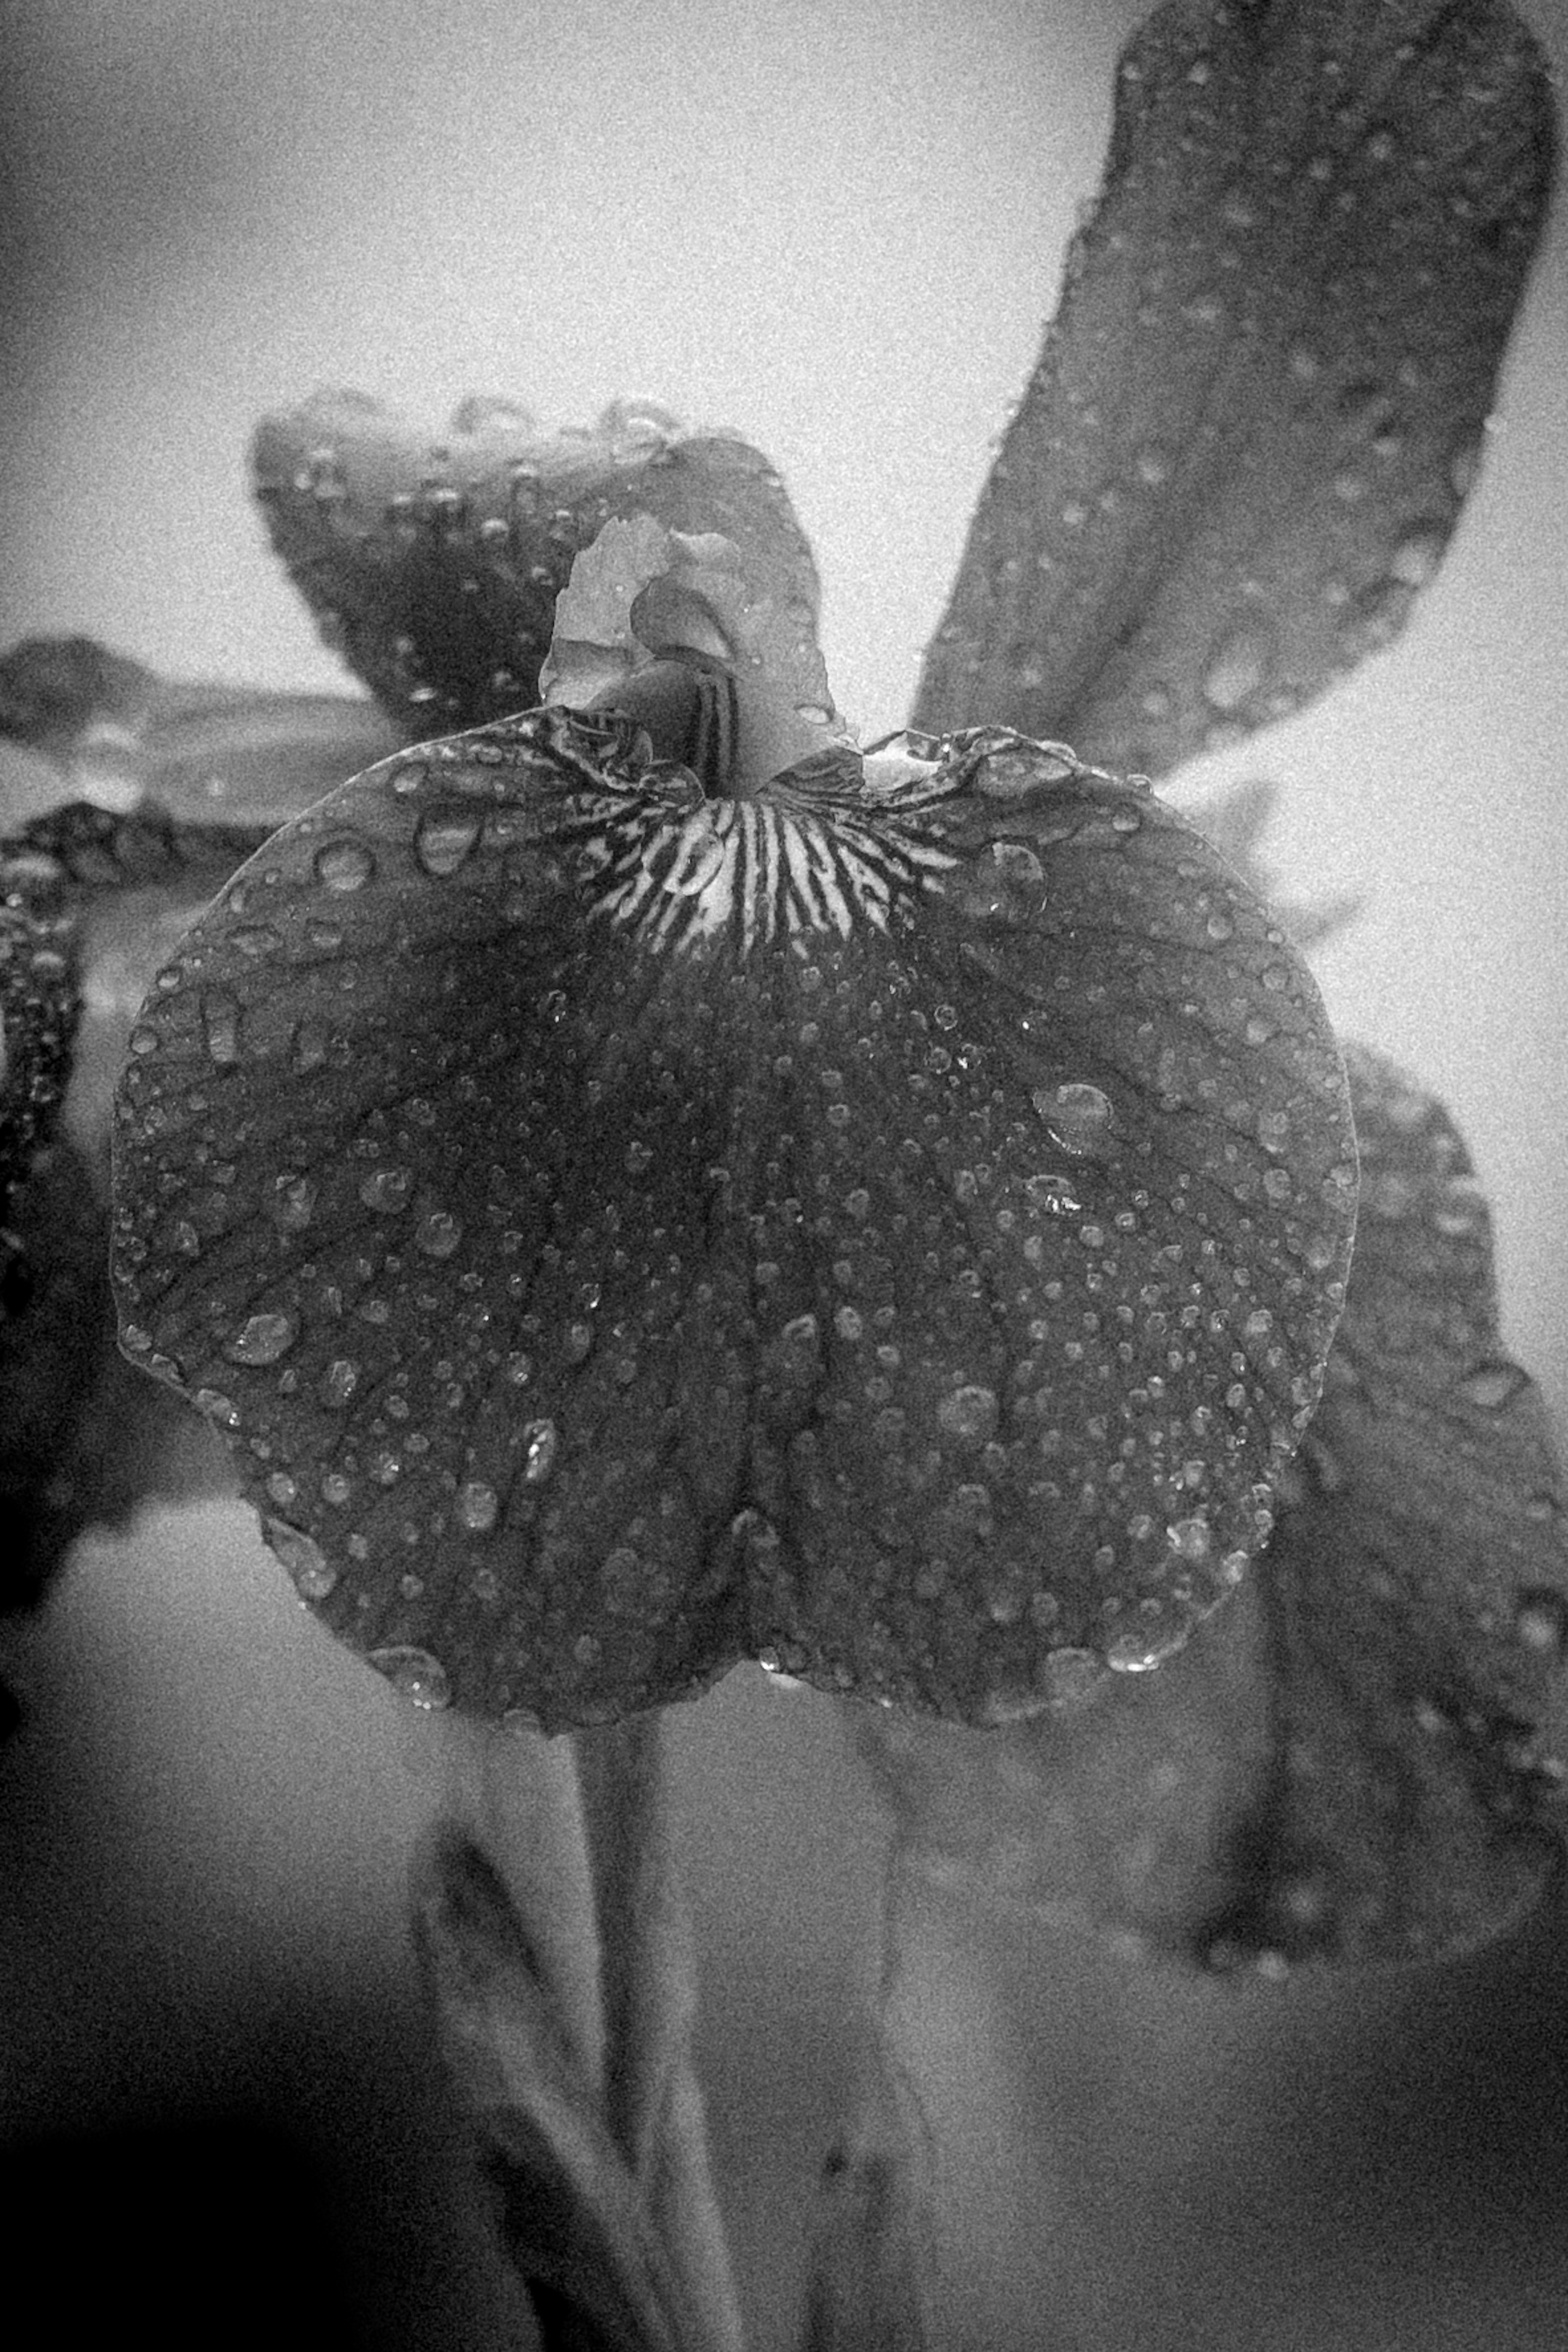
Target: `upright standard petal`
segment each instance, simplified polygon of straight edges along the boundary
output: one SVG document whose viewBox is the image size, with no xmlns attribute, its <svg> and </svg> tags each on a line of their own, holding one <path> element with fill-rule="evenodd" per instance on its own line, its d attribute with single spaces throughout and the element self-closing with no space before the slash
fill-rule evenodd
<svg viewBox="0 0 1568 2352">
<path fill-rule="evenodd" d="M 1488 1215 L 1459 1139 L 1442 1108 L 1380 1057 L 1357 1050 L 1349 1061 L 1364 1171 L 1355 1260 L 1321 1405 L 1281 1488 L 1279 1526 L 1246 1591 L 1157 1677 L 1101 1694 L 1074 1720 L 1025 1723 L 980 1737 L 855 1711 L 860 1744 L 891 1801 L 911 1865 L 983 1896 L 1101 1923 L 1211 1967 L 1253 1963 L 1274 1974 L 1300 1960 L 1406 1961 L 1466 1948 L 1516 1923 L 1561 1864 L 1568 1738 L 1568 1547 L 1561 1476 L 1541 1395 L 1499 1340 Z"/>
<path fill-rule="evenodd" d="M 1073 740 L 1087 757 L 1155 774 L 1296 709 L 1395 634 L 1438 563 L 1475 473 L 1500 360 L 1548 200 L 1555 143 L 1552 93 L 1537 45 L 1500 0 L 1173 0 L 1154 15 L 1122 58 L 1106 182 L 1092 218 L 1070 248 L 1062 304 L 982 498 L 947 614 L 927 656 L 915 718 L 933 729 L 994 719 Z"/>
<path fill-rule="evenodd" d="M 539 700 L 539 671 L 552 635 L 554 605 L 577 557 L 610 520 L 645 513 L 673 530 L 722 533 L 743 551 L 752 579 L 814 631 L 819 593 L 814 562 L 779 478 L 758 451 L 728 432 L 689 433 L 663 410 L 617 402 L 590 429 L 543 436 L 525 412 L 501 402 L 466 402 L 437 440 L 359 394 L 331 391 L 262 423 L 255 441 L 255 483 L 275 545 L 315 614 L 321 632 L 411 740 L 515 713 Z"/>
<path fill-rule="evenodd" d="M 159 976 L 133 1038 L 118 1119 L 116 1270 L 126 1348 L 225 1427 L 274 1548 L 331 1623 L 419 1696 L 572 1726 L 694 1692 L 749 1654 L 821 1684 L 973 1722 L 1051 1705 L 1104 1671 L 1152 1666 L 1228 1592 L 1268 1533 L 1274 1480 L 1315 1406 L 1349 1257 L 1357 1173 L 1342 1069 L 1312 982 L 1267 911 L 1189 826 L 1142 792 L 1007 735 L 807 761 L 742 796 L 710 797 L 617 714 L 546 709 L 384 762 L 278 835 L 243 871 Z"/>
</svg>

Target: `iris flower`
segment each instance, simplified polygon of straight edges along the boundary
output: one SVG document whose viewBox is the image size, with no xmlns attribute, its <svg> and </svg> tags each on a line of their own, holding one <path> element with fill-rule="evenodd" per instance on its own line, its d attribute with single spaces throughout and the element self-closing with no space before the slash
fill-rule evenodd
<svg viewBox="0 0 1568 2352">
<path fill-rule="evenodd" d="M 1397 634 L 1461 513 L 1551 180 L 1552 119 L 1535 47 L 1505 7 L 1174 4 L 1124 56 L 1104 191 L 1068 254 L 1061 306 L 987 482 L 905 733 L 863 747 L 836 708 L 815 639 L 817 575 L 778 478 L 747 444 L 632 404 L 554 436 L 505 401 L 468 401 L 436 444 L 359 395 L 322 393 L 259 429 L 255 485 L 278 551 L 370 702 L 169 685 L 82 641 L 20 646 L 0 676 L 5 728 L 67 772 L 74 795 L 6 840 L 6 1471 L 36 1583 L 78 1529 L 218 1463 L 178 1397 L 200 1408 L 301 1596 L 417 1703 L 572 1730 L 696 1695 L 744 1657 L 844 1697 L 924 1864 L 1027 1900 L 1059 1869 L 1062 1839 L 1097 1856 L 1095 1903 L 1140 1935 L 1216 1962 L 1433 1952 L 1489 1934 L 1534 1895 L 1558 1846 L 1552 1711 L 1568 1613 L 1556 1475 L 1540 1399 L 1499 1338 L 1485 1203 L 1442 1107 L 1372 1050 L 1337 1045 L 1296 938 L 1259 890 L 1255 798 L 1201 832 L 1152 789 L 1184 761 L 1300 709 Z M 112 1263 L 123 1359 L 110 1355 L 96 1160 L 119 1053 Z"/>
</svg>

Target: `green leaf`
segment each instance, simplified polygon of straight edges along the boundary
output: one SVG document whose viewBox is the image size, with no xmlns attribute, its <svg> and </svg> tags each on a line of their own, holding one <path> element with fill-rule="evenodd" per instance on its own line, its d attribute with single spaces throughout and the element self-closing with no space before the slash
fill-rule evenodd
<svg viewBox="0 0 1568 2352">
<path fill-rule="evenodd" d="M 915 720 L 932 729 L 999 722 L 1073 740 L 1089 758 L 1155 774 L 1298 709 L 1401 630 L 1416 593 L 1434 573 L 1474 477 L 1503 351 L 1548 200 L 1555 140 L 1551 87 L 1537 46 L 1509 8 L 1490 0 L 1173 0 L 1150 19 L 1122 58 L 1106 180 L 1092 218 L 1069 252 L 1060 309 L 979 504 L 948 612 L 927 656 Z"/>
<path fill-rule="evenodd" d="M 200 824 L 221 821 L 270 829 L 395 746 L 398 736 L 372 702 L 338 696 L 284 694 L 216 683 L 168 680 L 88 638 L 26 640 L 0 657 L 0 735 L 33 749 L 54 765 L 64 787 L 51 793 L 50 805 L 83 798 L 121 809 L 150 799 L 175 819 Z M 7 824 L 45 810 L 7 809 Z"/>
<path fill-rule="evenodd" d="M 415 1928 L 458 2102 L 468 2116 L 507 2258 L 527 2285 L 545 2327 L 545 2340 L 584 2352 L 696 2352 L 695 2341 L 683 2326 L 680 2298 L 643 2198 L 603 2121 L 596 2090 L 573 2036 L 564 2030 L 552 1988 L 536 1963 L 527 1930 L 493 1865 L 473 1842 L 449 1830 L 431 1844 L 416 1886 Z"/>
<path fill-rule="evenodd" d="M 226 1426 L 271 1541 L 329 1623 L 387 1670 L 489 1714 L 524 1708 L 550 1728 L 606 1719 L 701 1688 L 745 1654 L 820 1684 L 972 1721 L 1054 1704 L 1105 1672 L 1151 1665 L 1226 1594 L 1267 1532 L 1272 1483 L 1315 1405 L 1349 1255 L 1356 1165 L 1342 1069 L 1314 984 L 1268 912 L 1183 820 L 1138 790 L 1005 735 L 795 768 L 746 797 L 703 800 L 687 771 L 646 764 L 647 739 L 609 715 L 544 710 L 384 763 L 281 832 L 216 902 L 159 978 L 133 1037 L 117 1126 L 117 1269 L 126 1346 Z"/>
<path fill-rule="evenodd" d="M 456 1752 L 468 1759 L 470 1831 L 448 1824 L 420 1869 L 415 1916 L 457 2094 L 494 2190 L 508 2262 L 531 2301 L 548 2347 L 637 2345 L 662 2327 L 681 2352 L 740 2352 L 742 2327 L 707 2161 L 702 2105 L 690 2049 L 697 1999 L 694 1951 L 671 1816 L 662 1722 L 653 1714 L 608 1731 L 553 1741 L 521 1727 L 495 1735 L 486 1727 Z"/>
<path fill-rule="evenodd" d="M 0 1228 L 11 1225 L 14 1198 L 57 1126 L 68 1086 L 81 1011 L 75 920 L 52 884 L 54 861 L 30 853 L 30 844 L 0 844 Z"/>
<path fill-rule="evenodd" d="M 1089 1918 L 1212 1967 L 1251 1961 L 1275 1974 L 1299 1959 L 1388 1961 L 1440 1957 L 1507 1930 L 1560 1866 L 1568 1730 L 1568 1559 L 1561 1479 L 1540 1394 L 1500 1346 L 1487 1214 L 1460 1139 L 1443 1108 L 1381 1058 L 1358 1050 L 1350 1065 L 1363 1166 L 1363 1208 L 1349 1291 L 1322 1403 L 1282 1488 L 1279 1527 L 1247 1585 L 1173 1663 L 1138 1686 L 1110 1689 L 1073 1720 L 1043 1720 L 983 1735 L 889 1723 L 876 1710 L 856 1709 L 857 1733 L 893 1805 L 909 1865 L 942 1881 L 1065 1918 Z"/>
<path fill-rule="evenodd" d="M 502 717 L 540 699 L 539 671 L 552 634 L 554 605 L 576 559 L 610 520 L 646 514 L 673 531 L 722 533 L 741 549 L 754 582 L 811 635 L 819 600 L 815 566 L 779 478 L 762 455 L 729 432 L 691 433 L 649 404 L 614 404 L 590 429 L 542 436 L 526 412 L 503 402 L 466 402 L 437 441 L 357 393 L 330 391 L 260 425 L 255 446 L 256 487 L 276 547 L 315 614 L 321 632 L 411 739 Z"/>
<path fill-rule="evenodd" d="M 713 2352 L 735 2352 L 742 2338 L 742 2321 L 710 2169 L 703 2105 L 692 2053 L 699 1999 L 697 1958 L 673 1819 L 668 1719 L 653 1710 L 613 1727 L 580 1733 L 575 1739 L 596 1895 L 605 2037 L 605 2110 L 608 2127 L 642 2192 L 673 2272 L 680 2281 L 692 2331 Z"/>
</svg>

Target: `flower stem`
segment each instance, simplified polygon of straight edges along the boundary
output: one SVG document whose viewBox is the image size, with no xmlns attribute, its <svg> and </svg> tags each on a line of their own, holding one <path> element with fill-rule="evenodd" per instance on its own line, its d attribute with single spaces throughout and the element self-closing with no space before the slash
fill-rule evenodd
<svg viewBox="0 0 1568 2352">
<path fill-rule="evenodd" d="M 693 2352 L 740 2352 L 744 2331 L 710 2167 L 703 2105 L 690 2049 L 699 1996 L 695 1948 L 675 1832 L 669 1736 L 662 1711 L 649 1711 L 606 1729 L 575 1735 L 589 1831 L 602 1958 L 605 2117 L 613 2135 L 641 2189 L 683 2295 Z"/>
</svg>

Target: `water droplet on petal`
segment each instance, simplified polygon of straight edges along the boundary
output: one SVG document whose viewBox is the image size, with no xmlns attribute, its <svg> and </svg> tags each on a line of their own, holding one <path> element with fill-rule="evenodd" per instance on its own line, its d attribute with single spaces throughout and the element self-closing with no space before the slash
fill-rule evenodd
<svg viewBox="0 0 1568 2352">
<path fill-rule="evenodd" d="M 1474 487 L 1479 472 L 1484 454 L 1484 441 L 1479 438 L 1463 443 L 1452 455 L 1449 461 L 1449 479 L 1456 497 L 1464 500 Z"/>
<path fill-rule="evenodd" d="M 472 1533 L 486 1533 L 495 1527 L 500 1512 L 500 1499 L 495 1488 L 483 1482 L 475 1480 L 465 1483 L 459 1489 L 457 1499 L 457 1516 L 462 1527 Z"/>
<path fill-rule="evenodd" d="M 1173 1522 L 1166 1529 L 1167 1542 L 1178 1558 L 1195 1562 L 1205 1560 L 1210 1554 L 1213 1540 L 1210 1528 L 1204 1519 L 1194 1517 Z"/>
<path fill-rule="evenodd" d="M 444 1259 L 451 1255 L 460 1244 L 462 1227 L 459 1220 L 447 1212 L 432 1211 L 421 1218 L 415 1230 L 414 1238 L 416 1246 L 433 1258 Z"/>
<path fill-rule="evenodd" d="M 201 1004 L 204 1031 L 209 1055 L 214 1062 L 224 1065 L 233 1064 L 240 1058 L 241 1008 L 234 997 L 222 991 L 211 990 L 204 994 Z"/>
<path fill-rule="evenodd" d="M 536 1485 L 543 1483 L 549 1476 L 556 1457 L 559 1440 L 556 1425 L 552 1420 L 546 1418 L 530 1422 L 523 1430 L 524 1455 L 523 1475 L 526 1482 Z"/>
<path fill-rule="evenodd" d="M 255 924 L 232 929 L 228 935 L 230 945 L 256 961 L 281 947 L 281 935 L 269 925 Z"/>
<path fill-rule="evenodd" d="M 1217 329 L 1225 324 L 1226 316 L 1226 305 L 1217 291 L 1212 289 L 1203 289 L 1182 305 L 1182 317 L 1190 322 L 1206 329 Z"/>
<path fill-rule="evenodd" d="M 328 1034 L 323 1024 L 307 1016 L 296 1024 L 290 1045 L 290 1063 L 296 1074 L 304 1075 L 321 1066 L 327 1058 Z"/>
<path fill-rule="evenodd" d="M 1047 1122 L 1057 1140 L 1068 1151 L 1083 1157 L 1108 1142 L 1113 1109 L 1109 1097 L 1095 1085 L 1074 1081 L 1051 1089 L 1038 1088 L 1031 1095 L 1035 1108 Z"/>
<path fill-rule="evenodd" d="M 1023 844 L 1010 841 L 998 841 L 992 845 L 991 857 L 997 868 L 1014 881 L 1026 885 L 1038 883 L 1044 879 L 1042 865 L 1035 853 Z"/>
<path fill-rule="evenodd" d="M 1081 1211 L 1083 1204 L 1073 1191 L 1072 1181 L 1065 1174 L 1055 1171 L 1042 1171 L 1027 1178 L 1025 1189 L 1032 1204 L 1054 1215 L 1062 1215 Z"/>
<path fill-rule="evenodd" d="M 1520 1641 L 1531 1650 L 1557 1658 L 1568 1651 L 1568 1597 L 1552 1587 L 1527 1589 L 1518 1596 L 1514 1626 Z"/>
<path fill-rule="evenodd" d="M 666 444 L 682 432 L 681 421 L 672 413 L 648 399 L 626 398 L 612 402 L 603 411 L 598 421 L 600 431 L 613 438 L 620 450 L 643 449 Z M 758 470 L 761 463 L 758 454 L 746 448 L 743 461 L 738 447 L 735 453 L 736 470 Z"/>
<path fill-rule="evenodd" d="M 1457 1388 L 1467 1402 L 1487 1411 L 1500 1411 L 1527 1385 L 1529 1375 L 1518 1365 L 1503 1360 L 1479 1364 L 1459 1379 Z"/>
<path fill-rule="evenodd" d="M 286 1570 L 302 1601 L 318 1601 L 326 1598 L 337 1584 L 338 1572 L 310 1536 L 279 1519 L 268 1517 L 261 1523 L 264 1538 Z"/>
<path fill-rule="evenodd" d="M 338 892 L 353 892 L 363 887 L 374 878 L 375 868 L 373 855 L 363 843 L 352 837 L 344 837 L 325 845 L 316 855 L 313 866 L 318 878 L 327 887 Z"/>
<path fill-rule="evenodd" d="M 405 1208 L 413 1189 L 414 1178 L 411 1170 L 400 1167 L 388 1167 L 374 1171 L 363 1179 L 359 1187 L 359 1197 L 366 1206 L 382 1213 L 395 1214 Z"/>
<path fill-rule="evenodd" d="M 950 1434 L 966 1442 L 980 1443 L 989 1439 L 996 1427 L 999 1412 L 998 1398 L 990 1388 L 977 1384 L 963 1384 L 940 1401 L 935 1416 L 940 1425 Z"/>
<path fill-rule="evenodd" d="M 1248 701 L 1263 684 L 1272 658 L 1272 643 L 1268 632 L 1249 621 L 1229 631 L 1216 644 L 1202 680 L 1204 695 L 1214 709 L 1229 713 Z"/>
<path fill-rule="evenodd" d="M 319 1188 L 310 1177 L 302 1175 L 284 1174 L 275 1178 L 268 1205 L 273 1221 L 283 1232 L 297 1232 L 304 1229 L 310 1223 Z"/>
<path fill-rule="evenodd" d="M 1393 579 L 1414 589 L 1425 586 L 1436 572 L 1446 544 L 1446 532 L 1436 525 L 1413 529 L 1403 537 L 1395 547 L 1388 567 Z"/>
<path fill-rule="evenodd" d="M 1121 1633 L 1106 1646 L 1106 1664 L 1118 1673 L 1133 1674 L 1152 1671 L 1185 1646 L 1191 1628 L 1187 1625 L 1167 1626 L 1160 1630 L 1151 1629 Z"/>
<path fill-rule="evenodd" d="M 454 875 L 468 856 L 480 834 L 480 819 L 477 816 L 445 816 L 427 814 L 420 819 L 415 836 L 415 853 L 422 867 L 434 877 L 445 878 Z"/>
<path fill-rule="evenodd" d="M 226 1344 L 224 1352 L 230 1360 L 245 1366 L 267 1366 L 279 1360 L 293 1344 L 299 1330 L 298 1319 L 289 1314 L 271 1312 L 250 1316 Z"/>
<path fill-rule="evenodd" d="M 335 1359 L 327 1365 L 318 1382 L 318 1392 L 322 1402 L 333 1410 L 346 1406 L 357 1390 L 361 1376 L 358 1365 L 350 1359 Z"/>
<path fill-rule="evenodd" d="M 777 1530 L 764 1514 L 753 1507 L 748 1507 L 736 1514 L 730 1523 L 729 1534 L 733 1544 L 752 1560 L 771 1564 L 776 1558 L 782 1545 Z"/>
<path fill-rule="evenodd" d="M 367 1661 L 389 1680 L 401 1694 L 417 1706 L 435 1712 L 450 1705 L 451 1692 L 446 1670 L 431 1654 L 414 1645 L 395 1645 L 370 1651 Z"/>
</svg>

